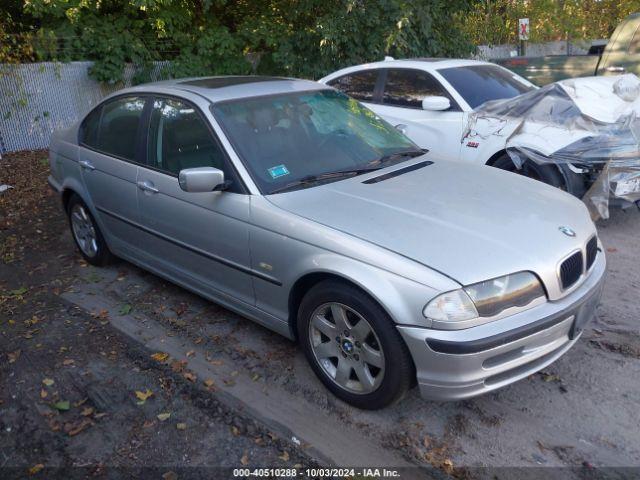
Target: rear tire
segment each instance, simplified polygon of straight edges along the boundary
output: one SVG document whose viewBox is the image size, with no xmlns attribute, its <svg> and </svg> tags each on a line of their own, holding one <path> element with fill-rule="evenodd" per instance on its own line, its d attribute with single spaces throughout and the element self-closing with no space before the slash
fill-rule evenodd
<svg viewBox="0 0 640 480">
<path fill-rule="evenodd" d="M 399 401 L 406 394 L 415 377 L 414 367 L 409 351 L 388 314 L 369 296 L 354 286 L 342 281 L 328 280 L 317 284 L 305 295 L 298 310 L 297 329 L 301 346 L 312 368 L 318 377 L 334 395 L 357 408 L 366 409 L 379 409 Z"/>
<path fill-rule="evenodd" d="M 586 190 L 583 177 L 569 169 L 568 165 L 544 164 L 539 164 L 529 159 L 523 163 L 522 168 L 518 169 L 514 162 L 508 154 L 504 153 L 494 161 L 491 165 L 495 167 L 534 179 L 563 190 L 571 194 L 580 198 L 583 196 Z"/>
<path fill-rule="evenodd" d="M 105 266 L 113 260 L 113 256 L 109 250 L 102 234 L 89 209 L 82 199 L 77 194 L 73 194 L 70 198 L 67 205 L 67 214 L 72 235 L 78 249 L 85 260 L 89 263 L 96 266 Z"/>
</svg>

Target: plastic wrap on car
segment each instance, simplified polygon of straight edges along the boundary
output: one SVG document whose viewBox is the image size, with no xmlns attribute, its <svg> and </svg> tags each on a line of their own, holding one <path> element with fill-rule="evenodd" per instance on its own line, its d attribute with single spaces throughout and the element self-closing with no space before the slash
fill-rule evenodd
<svg viewBox="0 0 640 480">
<path fill-rule="evenodd" d="M 493 135 L 504 137 L 506 151 L 519 170 L 526 161 L 557 165 L 561 173 L 581 175 L 585 181 L 586 191 L 581 192 L 583 201 L 589 209 L 593 218 L 608 218 L 610 205 L 640 202 L 640 79 L 633 74 L 614 77 L 599 77 L 572 79 L 554 83 L 511 99 L 490 101 L 473 110 L 461 141 L 486 139 Z"/>
</svg>

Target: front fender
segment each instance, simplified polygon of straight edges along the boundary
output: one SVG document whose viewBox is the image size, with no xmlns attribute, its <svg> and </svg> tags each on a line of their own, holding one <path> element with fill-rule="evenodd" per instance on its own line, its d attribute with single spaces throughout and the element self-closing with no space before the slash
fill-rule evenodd
<svg viewBox="0 0 640 480">
<path fill-rule="evenodd" d="M 288 281 L 292 286 L 302 277 L 319 273 L 339 278 L 354 284 L 376 300 L 396 324 L 430 327 L 430 322 L 421 314 L 423 309 L 430 299 L 437 295 L 440 291 L 379 268 L 369 265 L 353 259 L 328 252 L 324 252 L 304 259 L 297 264 L 293 270 L 305 273 L 292 281 Z M 460 287 L 452 282 L 453 289 Z"/>
</svg>

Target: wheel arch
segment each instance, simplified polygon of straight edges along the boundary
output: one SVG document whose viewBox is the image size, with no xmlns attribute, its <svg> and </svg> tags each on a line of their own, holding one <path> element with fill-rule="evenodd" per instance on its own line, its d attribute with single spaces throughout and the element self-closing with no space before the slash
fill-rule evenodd
<svg viewBox="0 0 640 480">
<path fill-rule="evenodd" d="M 316 285 L 324 281 L 333 280 L 349 284 L 373 299 L 377 303 L 386 311 L 387 311 L 379 300 L 373 296 L 360 285 L 347 277 L 334 272 L 324 271 L 317 271 L 305 274 L 296 280 L 289 292 L 288 307 L 288 322 L 292 337 L 297 341 L 298 337 L 296 325 L 298 312 L 300 304 L 306 293 L 312 289 Z"/>
<path fill-rule="evenodd" d="M 296 339 L 296 325 L 299 307 L 304 295 L 312 288 L 320 282 L 327 280 L 333 280 L 353 286 L 379 305 L 395 325 L 421 325 L 427 329 L 431 324 L 422 316 L 422 307 L 441 290 L 408 279 L 361 263 L 338 258 L 328 264 L 316 258 L 317 262 L 316 268 L 300 269 L 300 275 L 290 285 L 287 302 L 287 320 L 292 339 Z"/>
<path fill-rule="evenodd" d="M 508 155 L 508 154 L 505 148 L 499 150 L 489 157 L 485 164 L 488 166 L 493 166 L 497 159 L 503 156 L 504 155 Z"/>
</svg>

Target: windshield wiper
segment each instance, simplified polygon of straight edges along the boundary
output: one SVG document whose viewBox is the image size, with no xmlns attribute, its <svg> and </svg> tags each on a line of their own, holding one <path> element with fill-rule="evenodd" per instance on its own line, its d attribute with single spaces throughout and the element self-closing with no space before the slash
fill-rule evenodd
<svg viewBox="0 0 640 480">
<path fill-rule="evenodd" d="M 377 170 L 383 167 L 376 165 L 370 164 L 366 166 L 358 168 L 341 170 L 314 175 L 308 175 L 297 180 L 289 183 L 270 191 L 269 194 L 280 193 L 294 189 L 298 187 L 302 187 L 318 183 L 327 180 L 336 180 L 347 177 L 355 176 Z"/>
<path fill-rule="evenodd" d="M 384 155 L 379 158 L 372 161 L 367 164 L 370 166 L 374 165 L 378 166 L 407 158 L 414 158 L 418 156 L 422 155 L 427 152 L 421 150 L 410 150 L 404 151 L 396 152 Z"/>
</svg>

